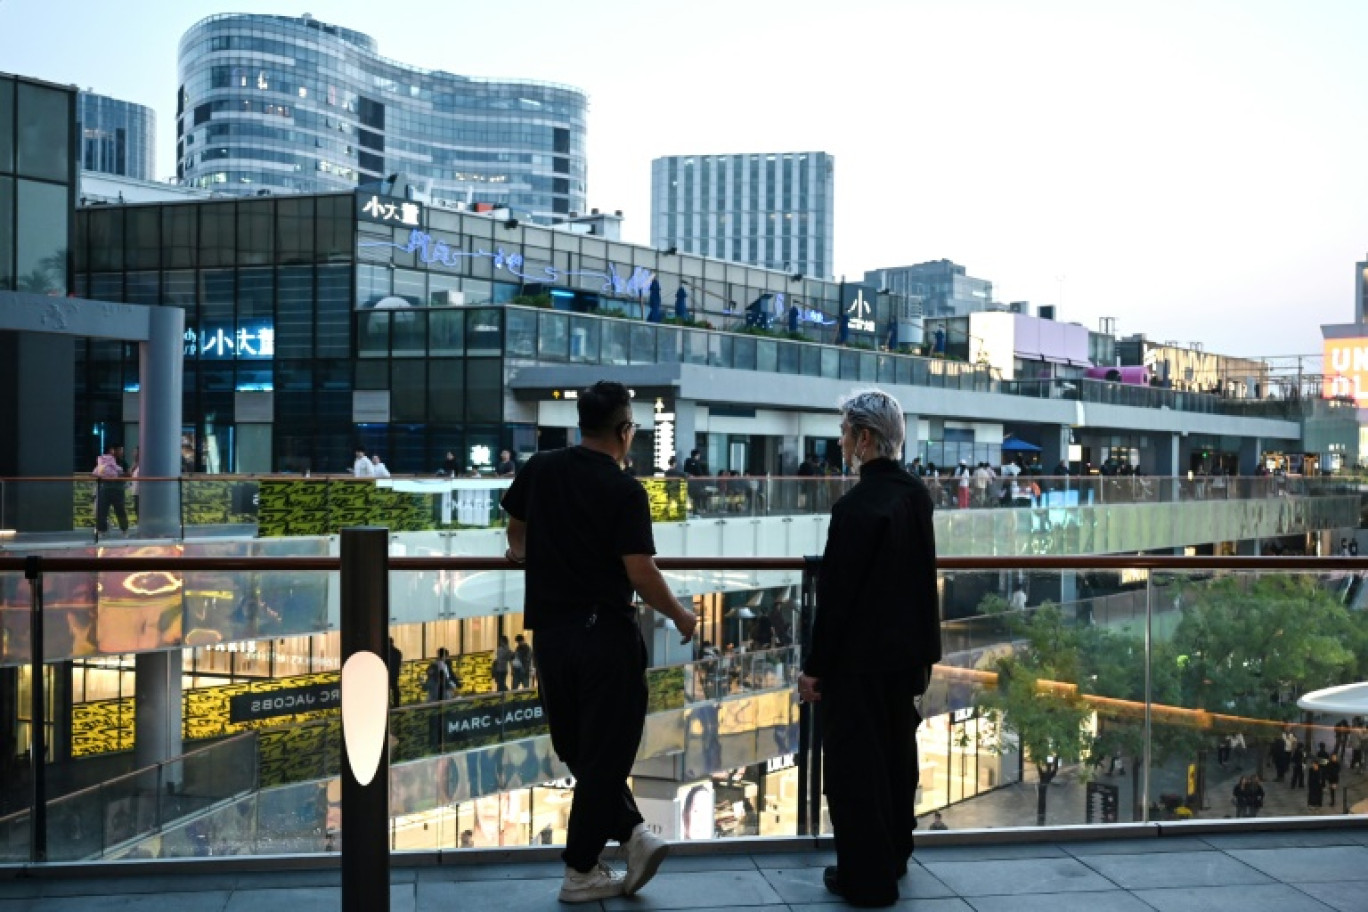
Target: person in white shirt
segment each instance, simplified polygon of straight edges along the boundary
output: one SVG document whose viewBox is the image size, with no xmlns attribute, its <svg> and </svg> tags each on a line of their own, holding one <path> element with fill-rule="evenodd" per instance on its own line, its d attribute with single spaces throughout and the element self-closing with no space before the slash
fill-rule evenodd
<svg viewBox="0 0 1368 912">
<path fill-rule="evenodd" d="M 1027 606 L 1027 596 L 1022 585 L 1018 584 L 1011 595 L 1009 601 L 1009 608 L 1014 611 L 1019 611 L 1024 610 Z"/>
<path fill-rule="evenodd" d="M 387 478 L 391 477 L 389 471 L 383 462 L 379 454 L 375 454 L 371 459 L 372 465 L 372 476 L 379 478 Z"/>
<path fill-rule="evenodd" d="M 355 477 L 374 477 L 374 469 L 373 464 L 361 448 L 355 449 L 355 459 L 353 467 L 353 473 Z"/>
</svg>

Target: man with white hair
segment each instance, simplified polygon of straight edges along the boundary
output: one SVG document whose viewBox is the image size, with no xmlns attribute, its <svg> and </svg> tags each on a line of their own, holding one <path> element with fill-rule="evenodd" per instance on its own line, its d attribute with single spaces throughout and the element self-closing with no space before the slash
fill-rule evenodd
<svg viewBox="0 0 1368 912">
<path fill-rule="evenodd" d="M 915 699 L 927 689 L 933 664 L 942 656 L 931 497 L 921 480 L 905 471 L 901 458 L 906 426 L 900 404 L 889 394 L 873 389 L 854 393 L 840 404 L 842 456 L 849 467 L 859 472 L 859 482 L 834 505 L 817 587 L 818 605 L 808 653 L 797 683 L 801 700 L 815 703 L 823 736 L 825 791 L 833 827 L 837 864 L 824 872 L 826 888 L 856 906 L 894 905 L 912 851 L 918 769 L 916 731 L 921 720 Z M 880 644 L 876 653 L 868 648 L 871 634 Z"/>
</svg>

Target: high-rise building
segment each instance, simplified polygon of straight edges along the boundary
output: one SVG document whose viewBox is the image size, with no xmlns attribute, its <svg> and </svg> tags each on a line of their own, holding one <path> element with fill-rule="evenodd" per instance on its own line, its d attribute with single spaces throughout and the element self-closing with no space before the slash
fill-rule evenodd
<svg viewBox="0 0 1368 912">
<path fill-rule="evenodd" d="M 892 294 L 902 295 L 909 299 L 921 299 L 921 314 L 928 317 L 946 317 L 961 316 L 988 309 L 993 299 L 991 281 L 967 276 L 967 268 L 945 259 L 903 267 L 892 267 L 866 271 L 864 278 L 865 283 Z"/>
<path fill-rule="evenodd" d="M 437 199 L 507 206 L 517 215 L 546 223 L 584 209 L 586 95 L 576 88 L 532 81 L 481 79 L 416 68 L 382 57 L 370 36 L 312 18 L 230 13 L 204 19 L 185 32 L 179 47 L 180 92 L 177 113 L 177 172 L 187 183 L 242 196 L 266 191 L 321 192 L 352 189 L 402 172 L 409 184 Z"/>
<path fill-rule="evenodd" d="M 77 103 L 77 124 L 79 169 L 146 180 L 155 180 L 155 143 L 156 123 L 155 112 L 150 108 L 134 103 L 87 92 L 80 92 Z"/>
<path fill-rule="evenodd" d="M 668 156 L 652 161 L 651 241 L 653 246 L 821 278 L 831 278 L 833 265 L 834 158 L 822 152 Z"/>
</svg>

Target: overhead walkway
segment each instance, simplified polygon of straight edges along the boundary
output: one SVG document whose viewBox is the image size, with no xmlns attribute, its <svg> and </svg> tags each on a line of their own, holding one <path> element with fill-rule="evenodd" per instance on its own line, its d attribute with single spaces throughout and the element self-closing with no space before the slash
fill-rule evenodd
<svg viewBox="0 0 1368 912">
<path fill-rule="evenodd" d="M 938 510 L 935 516 L 938 550 L 944 557 L 1075 556 L 1148 552 L 1216 542 L 1245 542 L 1358 527 L 1361 499 L 1357 486 L 1334 479 L 1239 479 L 1218 490 L 1177 479 L 1092 479 L 1063 491 L 1047 492 L 1031 506 Z M 47 597 L 48 612 L 61 615 L 70 638 L 49 648 L 49 660 L 211 646 L 336 631 L 340 611 L 335 576 L 324 572 L 258 573 L 230 571 L 215 573 L 170 573 L 148 593 L 150 582 L 112 571 L 74 581 Z M 791 558 L 823 551 L 831 504 L 847 484 L 844 479 L 823 479 L 801 488 L 774 490 L 766 516 L 724 510 L 679 521 L 654 523 L 658 554 L 681 558 Z M 437 569 L 395 572 L 391 578 L 391 625 L 496 615 L 516 610 L 523 602 L 522 575 L 501 570 L 456 572 Z M 328 535 L 259 538 L 251 535 L 148 541 L 118 538 L 103 543 L 0 540 L 0 555 L 220 557 L 337 557 L 338 538 Z M 391 551 L 394 557 L 501 557 L 506 545 L 501 527 L 393 533 Z M 797 571 L 673 571 L 667 575 L 676 592 L 684 596 L 798 584 Z M 0 577 L 0 620 L 10 631 L 0 642 L 0 667 L 29 660 L 23 614 L 28 602 L 20 576 Z"/>
</svg>

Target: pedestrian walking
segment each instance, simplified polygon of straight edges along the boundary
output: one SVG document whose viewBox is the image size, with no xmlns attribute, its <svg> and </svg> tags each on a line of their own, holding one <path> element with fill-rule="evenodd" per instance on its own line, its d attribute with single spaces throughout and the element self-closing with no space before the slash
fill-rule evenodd
<svg viewBox="0 0 1368 912">
<path fill-rule="evenodd" d="M 654 875 L 669 849 L 668 844 L 647 828 L 627 784 L 644 729 L 648 696 L 645 678 L 647 655 L 632 597 L 633 591 L 676 626 L 685 644 L 691 640 L 698 619 L 670 591 L 654 562 L 655 549 L 648 496 L 640 482 L 620 471 L 636 431 L 630 391 L 618 382 L 602 381 L 579 393 L 576 404 L 582 441 L 578 446 L 536 453 L 521 469 L 501 500 L 509 516 L 507 559 L 526 566 L 524 613 L 527 627 L 534 631 L 533 653 L 538 671 L 540 696 L 554 750 L 576 779 L 562 860 L 566 865 L 558 897 L 564 902 L 588 902 L 637 893 Z M 600 856 L 609 839 L 625 847 L 626 875 L 601 862 Z"/>
</svg>

